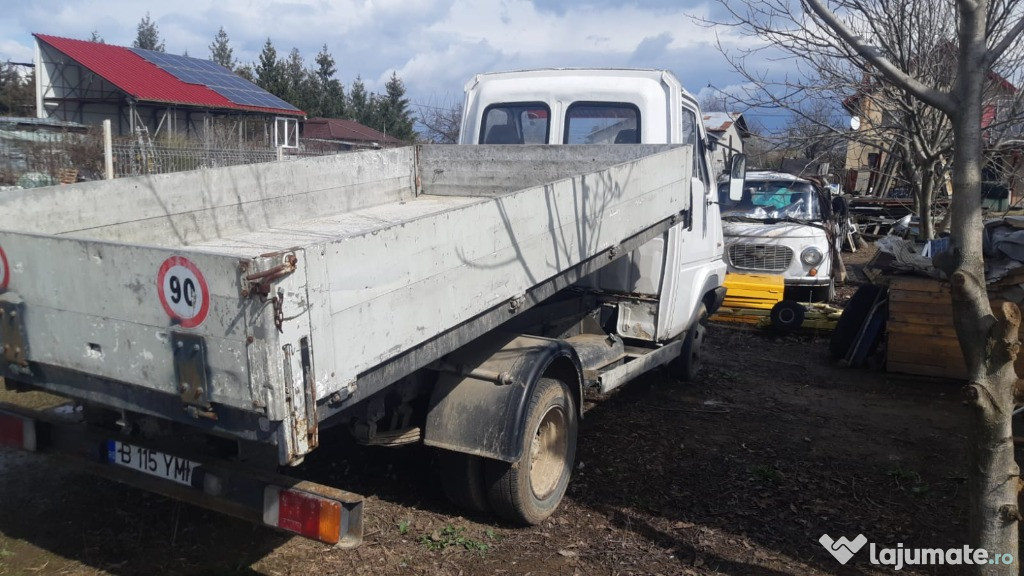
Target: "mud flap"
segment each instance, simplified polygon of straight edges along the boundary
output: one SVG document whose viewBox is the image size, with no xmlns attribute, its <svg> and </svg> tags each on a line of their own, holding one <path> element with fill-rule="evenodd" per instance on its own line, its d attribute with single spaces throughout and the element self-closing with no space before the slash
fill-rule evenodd
<svg viewBox="0 0 1024 576">
<path fill-rule="evenodd" d="M 542 376 L 563 380 L 574 393 L 576 407 L 582 406 L 582 373 L 579 359 L 574 349 L 564 341 L 528 336 L 503 335 L 474 343 L 450 355 L 441 365 L 441 372 L 432 396 L 424 433 L 424 443 L 430 446 L 510 462 L 518 460 L 521 455 L 527 403 Z"/>
</svg>

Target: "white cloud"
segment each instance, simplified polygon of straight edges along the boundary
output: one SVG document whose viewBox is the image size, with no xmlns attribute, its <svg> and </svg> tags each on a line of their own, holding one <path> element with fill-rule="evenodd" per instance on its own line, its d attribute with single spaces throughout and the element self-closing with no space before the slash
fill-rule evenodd
<svg viewBox="0 0 1024 576">
<path fill-rule="evenodd" d="M 0 60 L 31 61 L 34 51 L 31 32 L 85 39 L 95 30 L 110 44 L 131 45 L 139 22 L 148 11 L 169 51 L 203 58 L 220 26 L 227 31 L 236 58 L 243 63 L 255 63 L 268 36 L 282 58 L 297 47 L 308 66 L 325 43 L 335 60 L 339 78 L 347 87 L 359 74 L 370 91 L 381 91 L 393 70 L 403 79 L 412 102 L 461 95 L 463 86 L 474 73 L 530 67 L 629 66 L 673 69 L 689 88 L 737 81 L 715 46 L 716 29 L 695 25 L 690 16 L 707 17 L 714 3 L 694 2 L 691 6 L 666 0 L 580 0 L 556 3 L 548 0 L 271 0 L 178 0 L 170 3 L 147 0 L 35 0 L 31 2 L 10 2 L 0 23 Z M 717 29 L 731 46 L 751 40 L 731 37 L 732 29 Z"/>
</svg>

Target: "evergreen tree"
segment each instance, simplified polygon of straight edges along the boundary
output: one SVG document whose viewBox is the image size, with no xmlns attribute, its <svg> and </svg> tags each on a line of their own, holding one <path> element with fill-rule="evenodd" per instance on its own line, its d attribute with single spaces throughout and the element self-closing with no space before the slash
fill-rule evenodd
<svg viewBox="0 0 1024 576">
<path fill-rule="evenodd" d="M 366 125 L 368 120 L 371 120 L 372 112 L 370 109 L 370 102 L 360 75 L 356 79 L 353 83 L 348 97 L 347 116 L 351 119 Z"/>
<path fill-rule="evenodd" d="M 379 130 L 398 139 L 411 142 L 416 138 L 409 110 L 409 101 L 405 96 L 406 89 L 401 79 L 397 76 L 397 72 L 393 72 L 385 87 L 386 94 L 378 98 L 377 104 L 378 120 L 380 126 L 373 126 Z"/>
<path fill-rule="evenodd" d="M 148 12 L 145 17 L 139 23 L 137 29 L 137 38 L 133 43 L 133 47 L 161 52 L 165 52 L 164 42 L 160 39 L 158 29 L 156 23 L 152 21 Z"/>
<path fill-rule="evenodd" d="M 230 70 L 234 70 L 238 64 L 236 59 L 233 56 L 233 50 L 229 44 L 229 37 L 223 27 L 220 27 L 218 32 L 209 48 L 210 52 L 210 60 Z"/>
<path fill-rule="evenodd" d="M 253 65 L 249 64 L 239 65 L 234 71 L 237 75 L 253 83 L 257 83 L 257 81 L 253 67 Z"/>
<path fill-rule="evenodd" d="M 329 52 L 326 43 L 316 57 L 315 62 L 317 66 L 312 76 L 316 93 L 315 106 L 312 110 L 307 110 L 311 116 L 334 118 L 344 118 L 346 105 L 344 89 L 341 83 L 335 76 L 336 72 L 335 61 Z"/>
<path fill-rule="evenodd" d="M 305 68 L 303 59 L 298 49 L 294 47 L 290 52 L 288 58 L 283 62 L 284 78 L 286 89 L 281 98 L 304 111 L 308 109 L 312 100 L 309 88 L 310 84 L 308 80 L 309 74 Z"/>
<path fill-rule="evenodd" d="M 269 37 L 260 54 L 258 63 L 254 66 L 255 83 L 262 88 L 275 95 L 284 98 L 287 86 L 285 80 L 284 63 L 278 59 L 276 50 Z"/>
<path fill-rule="evenodd" d="M 0 116 L 35 116 L 34 71 L 23 78 L 16 65 L 9 63 L 0 64 Z"/>
</svg>

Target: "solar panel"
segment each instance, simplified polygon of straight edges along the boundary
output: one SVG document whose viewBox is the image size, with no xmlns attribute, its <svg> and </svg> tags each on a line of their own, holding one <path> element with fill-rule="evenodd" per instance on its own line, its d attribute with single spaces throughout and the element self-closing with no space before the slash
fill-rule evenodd
<svg viewBox="0 0 1024 576">
<path fill-rule="evenodd" d="M 133 48 L 132 51 L 186 83 L 206 86 L 235 104 L 298 111 L 296 107 L 266 91 L 249 81 L 240 77 L 224 67 L 211 61 L 142 49 Z"/>
</svg>

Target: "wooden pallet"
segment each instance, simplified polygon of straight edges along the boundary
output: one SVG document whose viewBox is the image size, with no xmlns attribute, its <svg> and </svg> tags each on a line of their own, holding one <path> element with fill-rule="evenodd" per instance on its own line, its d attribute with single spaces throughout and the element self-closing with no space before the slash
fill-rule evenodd
<svg viewBox="0 0 1024 576">
<path fill-rule="evenodd" d="M 889 294 L 889 313 L 887 325 L 888 342 L 887 347 L 887 371 L 960 379 L 967 378 L 967 372 L 953 322 L 953 315 L 949 283 L 936 280 L 916 277 L 895 277 L 891 280 Z M 1020 355 L 1015 365 L 1018 374 L 1024 374 L 1024 355 Z"/>
</svg>

